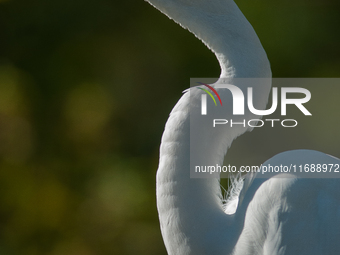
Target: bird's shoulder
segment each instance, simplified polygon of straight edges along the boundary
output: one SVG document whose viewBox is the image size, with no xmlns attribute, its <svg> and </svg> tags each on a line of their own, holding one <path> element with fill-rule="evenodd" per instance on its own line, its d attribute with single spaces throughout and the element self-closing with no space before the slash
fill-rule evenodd
<svg viewBox="0 0 340 255">
<path fill-rule="evenodd" d="M 243 254 L 340 254 L 340 244 L 335 240 L 340 240 L 340 196 L 340 179 L 310 179 L 296 178 L 292 176 L 283 175 L 263 181 L 259 186 L 248 206 L 245 219 L 244 226 L 239 242 L 244 248 L 240 249 L 249 249 L 250 253 L 242 250 Z M 253 182 L 261 182 L 261 180 L 257 179 Z"/>
</svg>

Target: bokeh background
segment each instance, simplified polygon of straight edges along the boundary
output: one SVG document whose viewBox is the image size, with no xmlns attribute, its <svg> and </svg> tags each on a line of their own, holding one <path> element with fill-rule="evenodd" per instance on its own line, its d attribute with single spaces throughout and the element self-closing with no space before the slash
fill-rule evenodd
<svg viewBox="0 0 340 255">
<path fill-rule="evenodd" d="M 169 112 L 189 84 L 189 77 L 218 77 L 220 69 L 213 54 L 196 38 L 142 0 L 72 0 L 0 0 L 0 255 L 47 255 L 166 254 L 159 230 L 155 198 L 155 177 L 158 161 L 158 149 L 163 128 Z M 238 4 L 257 32 L 268 54 L 275 77 L 340 77 L 340 6 L 337 0 L 288 0 L 284 1 L 256 0 L 237 0 Z M 268 155 L 257 156 L 251 152 L 265 142 L 282 143 L 281 150 L 316 146 L 339 157 L 338 114 L 331 125 L 321 124 L 309 127 L 306 137 L 308 142 L 297 145 L 298 137 L 287 137 L 273 133 L 266 140 L 250 133 L 236 142 L 231 154 L 233 159 L 242 159 L 241 154 L 246 150 L 260 160 L 277 152 L 270 146 L 266 146 Z M 338 95 L 330 99 L 326 98 L 324 104 L 338 105 Z M 332 126 L 325 131 L 324 126 Z"/>
</svg>

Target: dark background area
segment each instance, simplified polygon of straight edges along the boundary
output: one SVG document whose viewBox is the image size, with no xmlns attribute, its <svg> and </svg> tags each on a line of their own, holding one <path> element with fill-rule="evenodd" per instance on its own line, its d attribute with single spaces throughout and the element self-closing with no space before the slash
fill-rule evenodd
<svg viewBox="0 0 340 255">
<path fill-rule="evenodd" d="M 166 254 L 159 228 L 155 197 L 155 177 L 158 161 L 158 149 L 164 125 L 170 111 L 188 85 L 190 77 L 218 77 L 220 70 L 214 55 L 197 39 L 144 1 L 82 0 L 67 1 L 19 0 L 0 0 L 0 254 L 5 255 L 48 255 Z M 338 77 L 340 73 L 340 4 L 334 0 L 292 0 L 281 2 L 266 0 L 238 0 L 237 4 L 255 28 L 270 59 L 274 77 Z M 260 146 L 265 146 L 269 157 L 275 150 L 262 144 L 271 141 L 282 145 L 279 150 L 294 149 L 300 146 L 321 148 L 328 153 L 338 154 L 339 136 L 337 136 L 339 124 L 338 115 L 334 113 L 332 125 L 318 124 L 303 131 L 306 144 L 295 137 L 272 133 L 264 139 L 252 132 L 240 138 L 230 152 L 231 157 L 242 159 L 241 154 L 248 150 L 250 154 Z M 324 105 L 338 106 L 338 96 L 325 99 Z M 260 160 L 268 157 L 252 154 Z"/>
</svg>

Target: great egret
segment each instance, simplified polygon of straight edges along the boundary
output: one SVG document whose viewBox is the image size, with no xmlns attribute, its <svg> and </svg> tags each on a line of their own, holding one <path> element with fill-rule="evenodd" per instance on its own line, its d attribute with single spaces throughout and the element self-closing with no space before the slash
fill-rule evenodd
<svg viewBox="0 0 340 255">
<path fill-rule="evenodd" d="M 227 208 L 223 208 L 220 187 L 218 178 L 192 179 L 189 174 L 190 155 L 189 136 L 189 113 L 192 107 L 200 107 L 189 102 L 189 93 L 185 93 L 173 109 L 166 124 L 161 143 L 159 167 L 157 173 L 157 204 L 162 234 L 168 254 L 173 255 L 203 254 L 214 255 L 231 254 L 235 255 L 256 254 L 280 255 L 287 254 L 291 255 L 340 254 L 340 179 L 305 179 L 294 176 L 283 178 L 255 179 L 253 175 L 246 176 L 241 193 L 235 199 L 236 203 L 228 203 Z M 148 0 L 152 5 L 200 38 L 215 54 L 221 66 L 221 74 L 219 82 L 234 84 L 237 78 L 250 77 L 271 78 L 270 64 L 255 31 L 232 0 Z M 212 134 L 204 131 L 204 126 L 197 125 L 197 129 L 202 131 L 202 140 L 196 144 L 201 152 L 199 159 L 204 163 L 217 162 L 221 165 L 227 149 L 235 138 L 250 129 L 244 128 L 224 129 Z M 339 164 L 339 159 L 316 151 L 300 150 L 280 153 L 266 162 L 273 164 L 288 162 L 297 164 L 317 162 L 329 162 Z M 255 99 L 265 108 L 271 85 L 269 81 L 261 86 L 261 94 Z M 202 91 L 190 89 L 191 97 L 199 97 Z M 219 91 L 221 98 L 227 97 L 226 92 Z M 237 207 L 236 212 L 231 214 L 233 207 Z M 212 142 L 206 143 L 205 138 Z M 246 120 L 252 116 L 245 116 Z"/>
</svg>

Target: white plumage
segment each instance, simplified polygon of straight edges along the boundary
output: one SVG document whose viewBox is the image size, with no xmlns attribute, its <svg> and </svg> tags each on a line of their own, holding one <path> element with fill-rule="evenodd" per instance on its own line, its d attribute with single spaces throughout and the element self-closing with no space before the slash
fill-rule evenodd
<svg viewBox="0 0 340 255">
<path fill-rule="evenodd" d="M 191 179 L 189 170 L 190 160 L 190 128 L 189 113 L 192 108 L 200 106 L 189 102 L 189 95 L 198 100 L 202 92 L 191 88 L 190 92 L 185 93 L 173 109 L 166 124 L 160 149 L 160 160 L 157 175 L 157 202 L 162 234 L 169 255 L 175 255 L 225 255 L 229 254 L 238 255 L 256 254 L 279 255 L 293 255 L 340 254 L 340 179 L 304 179 L 293 176 L 284 176 L 272 178 L 257 178 L 253 175 L 246 175 L 241 192 L 242 183 L 237 180 L 232 201 L 223 202 L 218 178 L 206 179 Z M 262 91 L 254 98 L 264 110 L 270 90 L 271 69 L 266 54 L 255 32 L 252 27 L 232 0 L 147 0 L 154 6 L 200 38 L 215 54 L 221 66 L 221 75 L 218 83 L 236 84 L 238 78 L 268 78 L 258 89 Z M 222 164 L 226 152 L 234 139 L 250 129 L 241 127 L 233 128 L 225 128 L 212 134 L 204 131 L 204 124 L 196 126 L 203 136 L 201 141 L 196 141 L 200 162 L 208 165 L 212 163 Z M 340 163 L 339 159 L 320 152 L 307 150 L 299 150 L 280 153 L 263 164 L 279 165 L 285 162 L 298 165 L 306 163 Z M 231 100 L 223 100 L 229 96 L 224 90 L 218 90 L 222 100 L 231 106 Z M 248 120 L 252 118 L 252 114 L 247 114 L 243 117 Z"/>
</svg>

